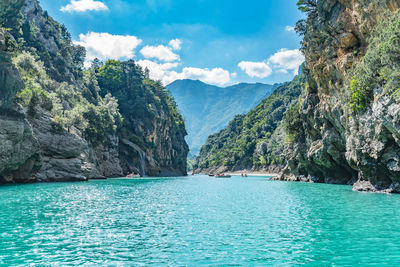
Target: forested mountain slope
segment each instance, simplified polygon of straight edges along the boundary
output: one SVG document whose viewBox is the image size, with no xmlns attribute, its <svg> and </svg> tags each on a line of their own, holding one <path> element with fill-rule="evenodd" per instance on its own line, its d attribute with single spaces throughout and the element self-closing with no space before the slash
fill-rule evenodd
<svg viewBox="0 0 400 267">
<path fill-rule="evenodd" d="M 278 168 L 285 164 L 285 136 L 283 132 L 282 120 L 284 115 L 288 108 L 294 105 L 302 91 L 304 79 L 304 75 L 299 75 L 291 82 L 284 84 L 276 89 L 270 96 L 263 100 L 260 104 L 245 115 L 238 115 L 232 120 L 226 128 L 217 133 L 210 136 L 205 144 L 202 148 L 194 166 L 197 172 L 208 173 L 242 170 L 247 169 L 259 170 L 273 166 Z"/>
<path fill-rule="evenodd" d="M 175 102 L 166 90 L 158 83 L 149 79 L 141 68 L 133 62 L 108 61 L 104 64 L 97 62 L 91 69 L 83 70 L 84 48 L 72 44 L 71 37 L 66 28 L 55 21 L 41 8 L 36 0 L 17 0 L 13 1 L 0 1 L 0 91 L 0 182 L 9 182 L 84 180 L 91 178 L 120 176 L 134 172 L 143 175 L 186 175 L 186 157 L 188 148 L 184 140 L 186 133 L 183 120 L 177 109 Z"/>
<path fill-rule="evenodd" d="M 190 148 L 190 153 L 196 156 L 209 135 L 216 133 L 227 126 L 228 122 L 236 115 L 246 113 L 260 103 L 262 99 L 271 94 L 278 85 L 272 85 L 257 83 L 254 84 L 242 83 L 230 86 L 224 88 L 207 84 L 197 80 L 178 80 L 167 86 L 175 99 L 182 114 L 185 119 L 188 135 L 186 139 Z"/>
</svg>

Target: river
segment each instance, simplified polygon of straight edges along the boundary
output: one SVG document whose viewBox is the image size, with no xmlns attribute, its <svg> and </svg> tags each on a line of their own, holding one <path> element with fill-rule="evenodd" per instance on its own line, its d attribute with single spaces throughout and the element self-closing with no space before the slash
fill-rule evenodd
<svg viewBox="0 0 400 267">
<path fill-rule="evenodd" d="M 400 195 L 389 195 L 353 192 L 350 186 L 269 181 L 267 177 L 219 179 L 202 176 L 185 178 L 147 179 L 113 179 L 74 183 L 56 183 L 0 186 L 0 264 L 7 265 L 140 265 L 224 265 L 228 264 L 253 266 L 268 265 L 288 265 L 305 264 L 319 266 L 339 266 L 351 264 L 400 265 Z"/>
</svg>

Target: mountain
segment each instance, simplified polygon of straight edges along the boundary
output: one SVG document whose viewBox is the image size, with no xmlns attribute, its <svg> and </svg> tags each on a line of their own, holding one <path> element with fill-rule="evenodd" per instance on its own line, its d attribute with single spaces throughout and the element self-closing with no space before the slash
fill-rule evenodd
<svg viewBox="0 0 400 267">
<path fill-rule="evenodd" d="M 188 134 L 186 139 L 192 155 L 197 155 L 201 147 L 205 142 L 209 135 L 217 132 L 226 126 L 231 119 L 236 115 L 246 113 L 274 90 L 278 86 L 258 83 L 252 84 L 242 83 L 224 88 L 207 84 L 197 80 L 187 80 L 178 80 L 168 85 L 167 88 L 176 100 L 178 107 L 181 111 L 185 120 Z"/>
<path fill-rule="evenodd" d="M 161 176 L 186 174 L 188 148 L 184 138 L 186 134 L 183 118 L 179 113 L 173 98 L 158 82 L 150 80 L 145 71 L 133 61 L 122 62 L 111 60 L 104 63 L 98 62 L 88 69 L 83 71 L 83 64 L 86 52 L 84 48 L 73 44 L 68 30 L 49 16 L 47 12 L 42 10 L 37 0 L 17 0 L 13 1 L 0 1 L 0 148 L 0 183 L 9 183 L 51 181 L 79 181 L 96 178 L 123 176 L 133 172 L 143 175 Z"/>
<path fill-rule="evenodd" d="M 400 0 L 364 1 L 319 0 L 316 4 L 309 1 L 299 1 L 300 8 L 308 13 L 307 19 L 299 22 L 297 28 L 304 37 L 302 48 L 306 58 L 305 68 L 307 91 L 300 99 L 299 108 L 288 117 L 288 134 L 293 137 L 287 155 L 287 166 L 279 179 L 286 180 L 328 183 L 353 184 L 353 190 L 391 192 L 400 193 L 400 96 L 399 84 L 400 80 Z"/>
<path fill-rule="evenodd" d="M 297 100 L 303 89 L 304 75 L 299 75 L 291 82 L 286 83 L 279 87 L 269 96 L 258 105 L 245 115 L 238 115 L 230 122 L 228 126 L 219 132 L 208 137 L 207 141 L 202 147 L 199 156 L 197 157 L 193 167 L 197 172 L 204 173 L 211 173 L 242 170 L 247 169 L 257 170 L 274 167 L 282 167 L 285 163 L 285 135 L 283 131 L 282 119 L 286 111 L 297 102 Z"/>
</svg>

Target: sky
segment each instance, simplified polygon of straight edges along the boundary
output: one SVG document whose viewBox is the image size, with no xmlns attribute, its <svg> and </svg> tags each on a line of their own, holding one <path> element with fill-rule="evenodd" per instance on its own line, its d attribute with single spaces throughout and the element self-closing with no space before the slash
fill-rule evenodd
<svg viewBox="0 0 400 267">
<path fill-rule="evenodd" d="M 67 26 L 75 43 L 86 47 L 87 51 L 86 65 L 90 65 L 90 61 L 97 57 L 102 60 L 113 59 L 123 60 L 133 59 L 142 66 L 149 68 L 151 78 L 162 81 L 166 85 L 177 79 L 198 79 L 204 82 L 221 86 L 226 86 L 242 82 L 278 83 L 290 80 L 296 75 L 300 64 L 305 60 L 299 49 L 301 39 L 294 31 L 295 22 L 304 17 L 297 9 L 296 0 L 126 0 L 40 0 L 40 4 L 53 18 Z"/>
</svg>

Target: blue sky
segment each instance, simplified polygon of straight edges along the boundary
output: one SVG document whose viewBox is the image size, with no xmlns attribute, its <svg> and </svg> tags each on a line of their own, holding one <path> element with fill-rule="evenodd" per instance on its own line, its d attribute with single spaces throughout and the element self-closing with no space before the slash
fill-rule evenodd
<svg viewBox="0 0 400 267">
<path fill-rule="evenodd" d="M 303 58 L 298 49 L 300 45 L 300 38 L 292 29 L 296 22 L 304 16 L 296 8 L 296 0 L 249 0 L 245 1 L 229 0 L 85 0 L 40 0 L 42 7 L 58 21 L 65 24 L 70 31 L 75 42 L 86 47 L 88 52 L 88 60 L 97 57 L 104 60 L 108 58 L 123 59 L 133 58 L 140 64 L 149 68 L 153 78 L 162 80 L 166 84 L 176 79 L 191 78 L 222 86 L 240 82 L 256 82 L 273 83 L 291 80 Z"/>
</svg>

